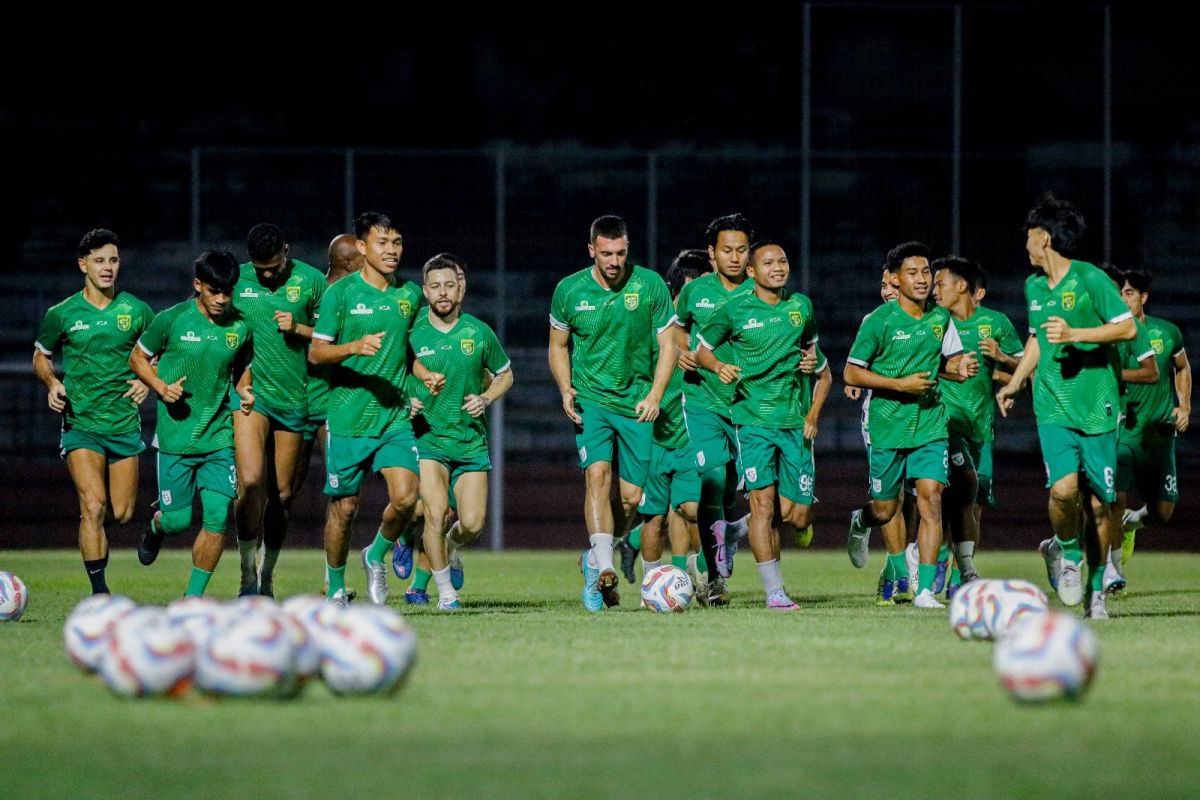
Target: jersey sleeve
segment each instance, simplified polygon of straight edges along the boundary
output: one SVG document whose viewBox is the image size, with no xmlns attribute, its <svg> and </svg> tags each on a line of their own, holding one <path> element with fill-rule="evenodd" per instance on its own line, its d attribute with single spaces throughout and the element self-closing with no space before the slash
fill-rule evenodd
<svg viewBox="0 0 1200 800">
<path fill-rule="evenodd" d="M 312 296 L 307 309 L 309 315 L 309 319 L 315 322 L 319 317 L 319 311 L 321 303 L 326 293 L 327 285 L 324 279 L 319 274 L 313 276 L 313 285 Z"/>
<path fill-rule="evenodd" d="M 810 298 L 805 297 L 805 307 L 806 320 L 804 330 L 802 336 L 802 346 L 806 348 L 816 343 L 819 339 L 817 325 L 814 309 Z"/>
<path fill-rule="evenodd" d="M 566 287 L 566 281 L 561 281 L 556 287 L 553 294 L 549 319 L 550 324 L 553 329 L 564 331 L 568 331 L 572 329 L 571 321 L 570 304 Z"/>
<path fill-rule="evenodd" d="M 865 368 L 870 368 L 871 363 L 880 352 L 882 343 L 880 334 L 881 326 L 878 312 L 865 318 L 850 349 L 846 362 Z"/>
<path fill-rule="evenodd" d="M 1088 289 L 1091 294 L 1096 309 L 1101 318 L 1103 323 L 1118 323 L 1133 316 L 1121 298 L 1119 291 L 1114 282 L 1097 269 L 1092 273 L 1089 283 Z"/>
<path fill-rule="evenodd" d="M 707 323 L 699 333 L 699 345 L 713 350 L 732 338 L 732 320 L 730 314 L 731 301 L 724 304 L 711 315 Z"/>
<path fill-rule="evenodd" d="M 48 310 L 44 318 L 34 343 L 35 349 L 47 356 L 51 356 L 58 350 L 61 345 L 64 332 L 60 315 L 56 307 Z"/>
<path fill-rule="evenodd" d="M 488 326 L 485 331 L 484 351 L 482 355 L 483 366 L 493 375 L 497 375 L 511 368 L 511 362 L 508 356 L 493 330 Z"/>
<path fill-rule="evenodd" d="M 336 342 L 341 329 L 342 317 L 342 306 L 341 299 L 342 293 L 336 285 L 324 293 L 318 309 L 316 322 L 313 333 L 314 339 L 332 343 Z"/>
<path fill-rule="evenodd" d="M 660 334 L 671 326 L 675 320 L 675 315 L 668 288 L 660 276 L 654 273 L 654 279 L 649 282 L 651 309 L 651 320 L 656 334 Z"/>
<path fill-rule="evenodd" d="M 1153 358 L 1155 354 L 1149 338 L 1149 333 L 1147 328 L 1143 325 L 1136 325 L 1136 337 L 1130 344 L 1130 353 L 1135 366 L 1147 358 Z"/>
<path fill-rule="evenodd" d="M 1019 358 L 1024 352 L 1024 342 L 1019 336 L 1011 320 L 1005 315 L 998 315 L 999 334 L 996 338 L 1000 350 L 1007 355 Z"/>
<path fill-rule="evenodd" d="M 137 341 L 137 345 L 148 357 L 154 357 L 161 354 L 166 347 L 170 326 L 175 316 L 169 309 L 156 315 L 151 323 Z"/>
<path fill-rule="evenodd" d="M 1169 347 L 1169 352 L 1173 358 L 1185 353 L 1185 346 L 1183 340 L 1181 329 L 1173 324 L 1170 324 L 1169 331 L 1170 336 Z"/>
<path fill-rule="evenodd" d="M 814 375 L 819 374 L 827 369 L 829 365 L 826 356 L 818 344 L 815 351 L 818 361 L 813 373 Z"/>
<path fill-rule="evenodd" d="M 676 324 L 682 327 L 689 331 L 694 322 L 692 315 L 690 300 L 691 292 L 689 288 L 693 281 L 690 281 L 681 288 L 680 293 L 675 303 Z"/>
<path fill-rule="evenodd" d="M 942 339 L 942 347 L 941 352 L 943 357 L 947 358 L 951 358 L 963 352 L 963 345 L 957 328 L 953 319 L 948 316 L 947 318 L 946 329 Z"/>
</svg>

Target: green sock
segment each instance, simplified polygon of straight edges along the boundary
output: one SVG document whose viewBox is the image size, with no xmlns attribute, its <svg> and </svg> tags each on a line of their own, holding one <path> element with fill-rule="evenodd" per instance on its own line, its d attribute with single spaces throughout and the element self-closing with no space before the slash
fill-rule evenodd
<svg viewBox="0 0 1200 800">
<path fill-rule="evenodd" d="M 374 541 L 368 551 L 368 563 L 382 562 L 386 556 L 388 552 L 393 546 L 394 542 L 388 540 L 384 538 L 380 529 L 377 533 Z"/>
<path fill-rule="evenodd" d="M 907 574 L 907 568 L 904 551 L 896 554 L 888 554 L 885 569 L 885 579 L 894 581 Z"/>
<path fill-rule="evenodd" d="M 1089 567 L 1089 588 L 1092 593 L 1103 592 L 1103 581 L 1105 568 L 1103 564 L 1098 567 Z"/>
<path fill-rule="evenodd" d="M 631 529 L 627 537 L 627 544 L 636 551 L 640 551 L 641 545 L 641 533 L 642 525 L 639 525 Z"/>
<path fill-rule="evenodd" d="M 938 552 L 936 560 L 939 562 L 945 562 L 949 560 L 950 552 L 949 548 L 944 543 L 940 548 Z"/>
<path fill-rule="evenodd" d="M 414 576 L 410 589 L 425 592 L 432 577 L 432 573 L 421 568 L 417 567 L 414 572 Z"/>
<path fill-rule="evenodd" d="M 1061 539 L 1056 535 L 1053 540 L 1060 545 L 1064 557 L 1078 564 L 1083 560 L 1083 557 L 1078 538 L 1065 541 Z"/>
<path fill-rule="evenodd" d="M 415 524 L 411 524 L 402 531 L 400 538 L 411 548 L 414 544 L 420 527 Z"/>
<path fill-rule="evenodd" d="M 687 561 L 687 556 L 683 556 L 671 555 L 671 565 L 677 567 L 682 570 L 686 571 Z"/>
<path fill-rule="evenodd" d="M 327 564 L 328 589 L 327 594 L 328 597 L 333 597 L 337 591 L 345 589 L 345 574 L 346 566 L 334 567 Z"/>
<path fill-rule="evenodd" d="M 961 577 L 959 569 L 955 566 L 951 571 L 950 578 L 948 584 L 951 585 L 961 585 Z"/>
<path fill-rule="evenodd" d="M 922 563 L 918 565 L 918 592 L 926 590 L 932 590 L 932 586 L 935 578 L 937 568 L 935 564 L 924 564 Z"/>
<path fill-rule="evenodd" d="M 696 563 L 698 572 L 706 574 L 709 572 L 708 566 L 704 554 L 702 550 L 696 554 Z"/>
<path fill-rule="evenodd" d="M 202 596 L 213 573 L 193 566 L 189 578 L 187 588 L 185 592 L 185 597 Z"/>
</svg>

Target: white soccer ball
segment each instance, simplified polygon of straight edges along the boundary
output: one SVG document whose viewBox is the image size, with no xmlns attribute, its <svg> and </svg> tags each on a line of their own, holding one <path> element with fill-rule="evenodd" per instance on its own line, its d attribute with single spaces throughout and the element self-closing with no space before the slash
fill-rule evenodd
<svg viewBox="0 0 1200 800">
<path fill-rule="evenodd" d="M 665 565 L 656 568 L 646 575 L 641 586 L 642 604 L 658 612 L 682 612 L 688 608 L 692 599 L 694 589 L 690 578 L 684 570 L 672 565 Z"/>
<path fill-rule="evenodd" d="M 117 694 L 128 697 L 167 696 L 176 697 L 186 692 L 192 682 L 195 664 L 195 649 L 191 640 L 183 630 L 172 624 L 163 610 L 158 608 L 139 608 L 125 615 L 112 624 L 104 657 L 100 663 L 99 673 L 111 690 Z"/>
<path fill-rule="evenodd" d="M 67 618 L 64 628 L 64 642 L 69 657 L 80 668 L 89 671 L 97 671 L 106 651 L 112 624 L 136 609 L 136 604 L 128 598 L 118 595 L 99 594 L 89 596 L 78 603 Z"/>
<path fill-rule="evenodd" d="M 999 639 L 1006 635 L 1013 624 L 1025 615 L 1045 613 L 1048 609 L 1048 599 L 1044 592 L 1031 582 L 1023 580 L 1005 580 L 996 582 L 982 598 L 982 621 L 987 639 Z"/>
<path fill-rule="evenodd" d="M 336 694 L 390 694 L 400 687 L 415 662 L 417 650 L 416 635 L 400 614 L 385 606 L 350 607 L 340 612 L 325 612 L 320 615 L 327 627 L 322 642 L 321 673 L 329 689 Z"/>
<path fill-rule="evenodd" d="M 212 633 L 206 646 L 197 656 L 196 681 L 200 688 L 213 694 L 243 697 L 257 696 L 276 697 L 285 695 L 292 690 L 295 667 L 295 643 L 293 631 L 279 612 L 260 612 L 247 609 L 217 627 Z"/>
<path fill-rule="evenodd" d="M 325 634 L 325 627 L 322 623 L 321 613 L 328 608 L 335 609 L 334 614 L 326 613 L 324 619 L 331 619 L 342 609 L 330 605 L 323 595 L 311 594 L 302 594 L 288 599 L 281 607 L 283 612 L 302 626 L 308 637 L 308 644 L 297 656 L 298 668 L 308 676 L 319 674 L 320 670 L 321 644 Z"/>
<path fill-rule="evenodd" d="M 192 640 L 198 653 L 206 646 L 212 631 L 240 612 L 234 607 L 203 596 L 192 596 L 173 601 L 166 608 L 166 613 L 171 621 L 187 633 Z"/>
<path fill-rule="evenodd" d="M 281 611 L 276 615 L 283 623 L 292 642 L 293 650 L 293 665 L 291 678 L 282 686 L 281 695 L 287 697 L 294 697 L 299 695 L 310 679 L 319 674 L 321 653 L 319 640 L 309 633 L 305 626 L 291 615 Z"/>
<path fill-rule="evenodd" d="M 28 591 L 22 580 L 16 574 L 6 571 L 0 571 L 0 621 L 17 621 L 25 611 L 28 601 Z"/>
<path fill-rule="evenodd" d="M 1087 689 L 1093 679 L 1099 652 L 1098 639 L 1092 630 L 1074 616 L 1058 612 L 1048 612 L 1043 614 L 1029 614 L 1016 621 L 1006 636 L 997 642 L 993 657 L 993 667 L 1003 686 L 1017 700 L 1038 702 L 1063 698 L 1078 699 Z"/>
</svg>

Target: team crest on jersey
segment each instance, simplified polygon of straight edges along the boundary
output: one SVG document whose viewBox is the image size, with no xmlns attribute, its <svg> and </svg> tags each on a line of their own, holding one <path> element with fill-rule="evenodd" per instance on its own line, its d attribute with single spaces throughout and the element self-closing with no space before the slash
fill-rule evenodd
<svg viewBox="0 0 1200 800">
<path fill-rule="evenodd" d="M 288 302 L 295 302 L 299 301 L 301 293 L 301 287 L 297 285 L 290 285 L 286 287 L 286 297 Z"/>
<path fill-rule="evenodd" d="M 633 311 L 637 309 L 639 305 L 639 300 L 640 298 L 638 293 L 624 293 L 624 304 L 627 310 Z"/>
<path fill-rule="evenodd" d="M 1164 351 L 1164 341 L 1161 339 L 1152 339 L 1150 343 L 1152 348 L 1156 354 L 1162 354 Z"/>
<path fill-rule="evenodd" d="M 790 323 L 795 327 L 800 327 L 803 320 L 802 313 L 798 311 L 789 311 L 788 314 Z"/>
<path fill-rule="evenodd" d="M 757 479 L 757 471 L 755 467 L 750 467 L 745 470 L 745 477 L 748 482 L 755 482 Z"/>
<path fill-rule="evenodd" d="M 132 321 L 131 315 L 127 314 L 117 314 L 117 326 L 119 331 L 127 331 L 131 329 Z"/>
<path fill-rule="evenodd" d="M 402 316 L 409 318 L 412 308 L 410 301 L 404 300 L 400 300 L 398 303 L 398 308 Z"/>
<path fill-rule="evenodd" d="M 1075 306 L 1075 292 L 1064 292 L 1062 296 L 1062 306 L 1063 310 L 1068 311 L 1072 310 Z"/>
<path fill-rule="evenodd" d="M 930 327 L 932 327 L 932 331 L 935 337 L 939 340 L 943 339 L 944 331 L 944 326 L 937 324 L 935 324 Z"/>
<path fill-rule="evenodd" d="M 461 352 L 465 355 L 471 355 L 475 349 L 475 339 L 460 339 L 460 346 Z"/>
<path fill-rule="evenodd" d="M 170 490 L 165 490 L 161 492 L 162 506 L 170 506 L 172 501 L 172 494 Z"/>
<path fill-rule="evenodd" d="M 979 339 L 984 339 L 991 338 L 992 332 L 992 325 L 980 325 L 978 328 Z"/>
<path fill-rule="evenodd" d="M 226 344 L 229 349 L 236 349 L 239 341 L 239 335 L 235 332 L 227 332 L 225 335 Z"/>
</svg>

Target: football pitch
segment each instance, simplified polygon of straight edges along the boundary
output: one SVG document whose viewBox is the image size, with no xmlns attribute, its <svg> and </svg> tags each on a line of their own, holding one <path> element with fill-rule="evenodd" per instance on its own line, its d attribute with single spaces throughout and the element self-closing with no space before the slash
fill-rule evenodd
<svg viewBox="0 0 1200 800">
<path fill-rule="evenodd" d="M 791 614 L 766 612 L 752 558 L 743 552 L 735 566 L 731 607 L 664 616 L 639 608 L 636 587 L 622 582 L 622 607 L 591 616 L 580 608 L 577 552 L 466 552 L 465 611 L 449 614 L 403 606 L 401 583 L 392 578 L 392 605 L 406 613 L 419 638 L 419 658 L 406 687 L 393 698 L 336 698 L 318 683 L 295 702 L 212 700 L 193 691 L 181 700 L 123 700 L 72 666 L 62 647 L 62 623 L 87 586 L 76 552 L 0 551 L 0 566 L 23 577 L 32 597 L 22 621 L 0 624 L 0 779 L 6 797 L 143 798 L 240 796 L 248 798 L 485 797 L 556 798 L 629 797 L 1196 797 L 1200 789 L 1200 554 L 1138 553 L 1128 567 L 1130 590 L 1109 604 L 1114 619 L 1093 625 L 1102 646 L 1097 678 L 1082 703 L 1022 706 L 1007 698 L 991 671 L 992 644 L 957 639 L 942 612 L 873 607 L 873 582 L 883 558 L 876 547 L 866 570 L 853 570 L 842 551 L 787 551 L 784 578 L 803 611 Z M 165 604 L 181 595 L 187 575 L 187 553 L 166 549 L 154 567 L 142 568 L 131 550 L 113 551 L 108 583 L 140 603 Z M 280 597 L 320 588 L 323 558 L 317 550 L 284 551 L 275 582 Z M 1028 578 L 1045 587 L 1041 559 L 1032 551 L 981 553 L 976 562 L 987 576 Z M 217 600 L 236 595 L 236 553 L 227 553 L 208 591 Z M 349 584 L 363 593 L 365 578 L 351 566 Z"/>
</svg>

